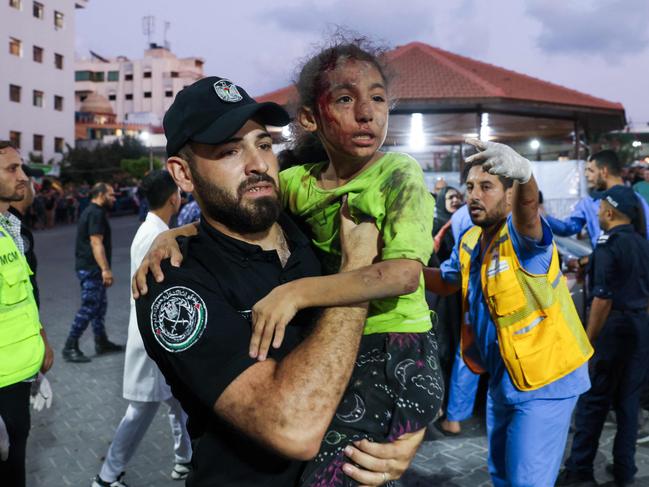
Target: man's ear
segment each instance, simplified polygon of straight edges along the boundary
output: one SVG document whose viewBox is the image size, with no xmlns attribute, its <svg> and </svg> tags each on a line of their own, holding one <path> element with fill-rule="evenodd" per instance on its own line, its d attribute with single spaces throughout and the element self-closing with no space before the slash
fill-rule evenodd
<svg viewBox="0 0 649 487">
<path fill-rule="evenodd" d="M 303 129 L 308 132 L 315 132 L 318 128 L 317 121 L 315 115 L 311 109 L 303 106 L 298 109 L 297 114 L 297 118 L 298 122 Z"/>
<path fill-rule="evenodd" d="M 513 192 L 513 187 L 512 187 L 505 189 L 505 195 L 506 203 L 510 208 L 512 204 Z"/>
<path fill-rule="evenodd" d="M 194 187 L 189 167 L 188 162 L 181 158 L 176 156 L 172 156 L 167 161 L 167 169 L 177 185 L 181 188 L 182 191 L 189 192 L 194 192 Z"/>
</svg>

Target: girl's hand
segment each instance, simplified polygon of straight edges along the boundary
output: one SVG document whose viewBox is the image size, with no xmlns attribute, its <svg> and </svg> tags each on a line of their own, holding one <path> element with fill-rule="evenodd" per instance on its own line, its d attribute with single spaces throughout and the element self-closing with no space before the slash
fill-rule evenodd
<svg viewBox="0 0 649 487">
<path fill-rule="evenodd" d="M 150 247 L 132 278 L 131 287 L 133 298 L 138 299 L 140 295 L 146 295 L 148 291 L 146 283 L 147 275 L 150 271 L 157 282 L 161 282 L 165 279 L 160 265 L 163 259 L 170 259 L 173 266 L 179 267 L 182 262 L 183 257 L 176 238 L 180 236 L 185 236 L 189 237 L 197 234 L 198 228 L 197 224 L 190 224 L 163 232 L 156 237 Z"/>
<path fill-rule="evenodd" d="M 274 289 L 265 297 L 253 306 L 252 311 L 253 328 L 249 351 L 250 356 L 261 361 L 265 360 L 272 339 L 272 346 L 276 349 L 281 346 L 287 326 L 299 310 L 296 301 L 296 297 L 289 284 L 284 284 Z"/>
</svg>

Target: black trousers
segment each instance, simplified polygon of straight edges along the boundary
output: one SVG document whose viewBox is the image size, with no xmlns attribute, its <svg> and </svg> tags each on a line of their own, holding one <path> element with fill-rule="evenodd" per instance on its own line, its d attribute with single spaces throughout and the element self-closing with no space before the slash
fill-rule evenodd
<svg viewBox="0 0 649 487">
<path fill-rule="evenodd" d="M 575 432 L 570 456 L 566 462 L 566 468 L 573 471 L 592 472 L 602 428 L 611 405 L 616 412 L 617 430 L 613 446 L 614 472 L 616 480 L 625 481 L 632 479 L 637 471 L 635 463 L 635 446 L 637 435 L 639 402 L 649 367 L 649 315 L 645 312 L 626 312 L 612 311 L 595 343 L 595 353 L 590 362 L 591 389 L 582 395 L 577 404 L 575 416 Z"/>
<path fill-rule="evenodd" d="M 0 461 L 0 480 L 3 485 L 15 487 L 25 487 L 26 483 L 25 466 L 26 447 L 30 426 L 30 406 L 29 402 L 31 383 L 21 382 L 10 386 L 0 388 L 0 415 L 5 423 L 9 436 L 10 443 L 9 456 L 6 461 Z"/>
</svg>

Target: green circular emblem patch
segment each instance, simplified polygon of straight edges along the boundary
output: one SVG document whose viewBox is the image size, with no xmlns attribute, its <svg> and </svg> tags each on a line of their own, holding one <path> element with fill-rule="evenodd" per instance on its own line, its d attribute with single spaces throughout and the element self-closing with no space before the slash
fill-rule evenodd
<svg viewBox="0 0 649 487">
<path fill-rule="evenodd" d="M 152 305 L 150 318 L 152 330 L 157 341 L 166 350 L 172 352 L 180 352 L 189 348 L 198 341 L 204 330 L 207 322 L 207 311 L 204 301 L 196 292 L 186 287 L 177 286 L 166 290 L 157 297 Z"/>
</svg>

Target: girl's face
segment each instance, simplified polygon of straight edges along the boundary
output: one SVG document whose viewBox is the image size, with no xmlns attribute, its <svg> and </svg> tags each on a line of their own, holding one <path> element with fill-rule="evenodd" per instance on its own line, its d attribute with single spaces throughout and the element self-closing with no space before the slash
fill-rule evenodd
<svg viewBox="0 0 649 487">
<path fill-rule="evenodd" d="M 445 204 L 446 210 L 450 213 L 454 213 L 458 208 L 462 206 L 463 203 L 461 194 L 457 191 L 451 190 L 447 190 L 445 197 Z"/>
<path fill-rule="evenodd" d="M 376 67 L 369 62 L 348 59 L 338 62 L 337 66 L 324 75 L 324 89 L 318 97 L 315 117 L 318 133 L 329 156 L 334 161 L 339 158 L 348 158 L 369 160 L 375 155 L 385 140 L 388 126 L 388 102 L 385 81 Z"/>
</svg>

